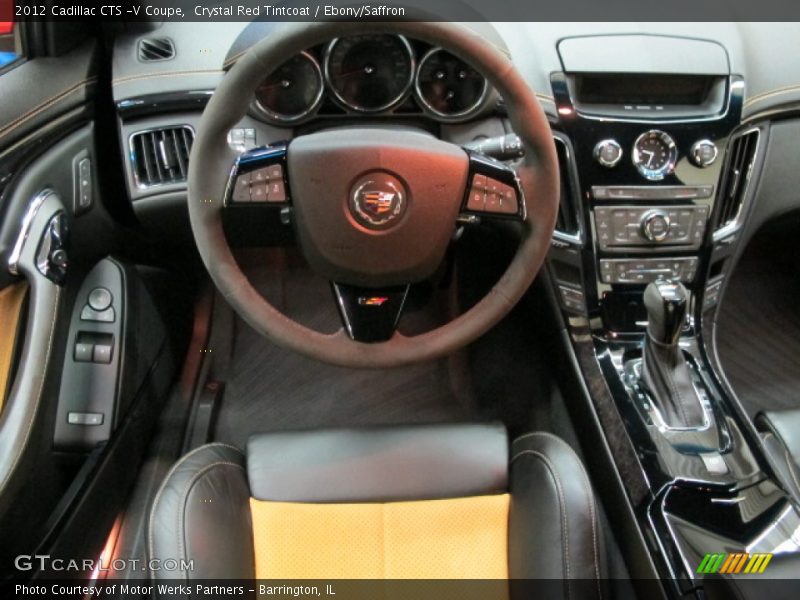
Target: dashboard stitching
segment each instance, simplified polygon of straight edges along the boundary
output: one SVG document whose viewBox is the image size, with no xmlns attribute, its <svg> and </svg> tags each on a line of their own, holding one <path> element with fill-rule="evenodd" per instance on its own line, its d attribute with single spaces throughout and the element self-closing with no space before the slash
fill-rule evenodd
<svg viewBox="0 0 800 600">
<path fill-rule="evenodd" d="M 154 79 L 166 77 L 185 76 L 205 74 L 212 74 L 223 75 L 224 71 L 217 69 L 206 69 L 202 70 L 178 71 L 173 71 L 154 74 L 142 74 L 129 76 L 118 78 L 112 81 L 112 85 L 114 86 L 132 81 L 147 79 Z"/>
<path fill-rule="evenodd" d="M 231 57 L 223 63 L 223 70 L 227 70 L 235 64 L 248 50 L 244 50 L 235 55 Z"/>
<path fill-rule="evenodd" d="M 9 133 L 37 115 L 51 107 L 68 96 L 81 89 L 90 85 L 96 81 L 96 78 L 92 77 L 79 82 L 51 97 L 47 100 L 41 103 L 26 113 L 7 123 L 0 127 L 0 139 Z"/>
<path fill-rule="evenodd" d="M 781 87 L 766 91 L 753 96 L 747 99 L 744 104 L 745 106 L 749 106 L 755 103 L 777 95 L 785 94 L 794 91 L 800 91 L 800 83 L 787 86 Z"/>
</svg>

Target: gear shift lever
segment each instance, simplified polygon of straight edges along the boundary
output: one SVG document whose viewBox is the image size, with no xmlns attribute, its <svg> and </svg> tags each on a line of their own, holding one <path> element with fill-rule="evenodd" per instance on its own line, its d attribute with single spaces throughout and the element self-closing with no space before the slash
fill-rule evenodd
<svg viewBox="0 0 800 600">
<path fill-rule="evenodd" d="M 644 346 L 641 378 L 644 385 L 650 392 L 653 401 L 667 426 L 678 428 L 701 427 L 704 423 L 703 407 L 693 385 L 689 368 L 678 343 L 687 308 L 687 291 L 681 283 L 659 280 L 648 285 L 644 293 L 644 302 L 648 315 L 648 327 Z"/>
<path fill-rule="evenodd" d="M 670 346 L 676 346 L 685 319 L 687 306 L 687 293 L 685 288 L 682 284 L 659 280 L 648 285 L 644 293 L 644 302 L 648 316 L 648 336 L 660 344 Z"/>
</svg>

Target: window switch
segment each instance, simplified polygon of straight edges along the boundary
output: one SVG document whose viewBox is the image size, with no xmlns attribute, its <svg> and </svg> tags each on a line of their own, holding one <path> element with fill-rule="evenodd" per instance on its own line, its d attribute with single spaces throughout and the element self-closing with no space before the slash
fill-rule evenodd
<svg viewBox="0 0 800 600">
<path fill-rule="evenodd" d="M 76 343 L 74 353 L 74 360 L 77 362 L 92 362 L 94 354 L 94 347 L 92 344 L 84 343 Z"/>
<path fill-rule="evenodd" d="M 93 362 L 97 363 L 110 364 L 112 357 L 112 346 L 108 345 L 103 345 L 99 344 L 94 346 Z"/>
<path fill-rule="evenodd" d="M 68 412 L 68 423 L 74 425 L 95 426 L 102 425 L 105 416 L 101 413 L 99 413 Z"/>
</svg>

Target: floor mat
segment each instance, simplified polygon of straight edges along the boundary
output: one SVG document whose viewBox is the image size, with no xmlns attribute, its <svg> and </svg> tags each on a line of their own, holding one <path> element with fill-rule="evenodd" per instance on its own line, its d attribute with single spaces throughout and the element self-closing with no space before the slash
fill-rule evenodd
<svg viewBox="0 0 800 600">
<path fill-rule="evenodd" d="M 761 410 L 773 410 L 800 406 L 800 311 L 796 300 L 800 295 L 800 273 L 795 259 L 780 236 L 760 235 L 749 246 L 734 273 L 724 297 L 717 320 L 717 342 L 719 357 L 726 375 L 744 408 L 751 417 Z"/>
<path fill-rule="evenodd" d="M 251 433 L 281 430 L 328 427 L 466 421 L 478 418 L 465 387 L 459 383 L 461 367 L 458 357 L 404 368 L 383 370 L 358 370 L 338 368 L 306 358 L 273 345 L 237 318 L 235 322 L 235 336 L 226 381 L 225 394 L 217 418 L 214 439 L 242 447 Z M 329 284 L 303 267 L 283 258 L 273 256 L 259 265 L 249 264 L 247 271 L 251 282 L 287 315 L 319 331 L 332 332 L 341 326 Z"/>
</svg>

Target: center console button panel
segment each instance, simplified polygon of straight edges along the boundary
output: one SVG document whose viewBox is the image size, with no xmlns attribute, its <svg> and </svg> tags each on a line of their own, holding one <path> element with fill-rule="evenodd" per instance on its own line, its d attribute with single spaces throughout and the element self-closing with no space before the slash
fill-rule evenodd
<svg viewBox="0 0 800 600">
<path fill-rule="evenodd" d="M 667 258 L 607 259 L 600 259 L 600 278 L 605 283 L 628 283 L 645 284 L 660 279 L 679 280 L 685 282 L 691 282 L 696 274 L 698 263 L 698 257 Z"/>
<path fill-rule="evenodd" d="M 713 195 L 714 185 L 684 186 L 632 186 L 592 186 L 592 195 L 595 200 L 689 200 L 709 198 Z"/>
<path fill-rule="evenodd" d="M 594 211 L 594 220 L 599 249 L 607 252 L 619 248 L 643 246 L 678 246 L 688 249 L 696 249 L 702 244 L 709 214 L 709 206 L 643 206 L 619 206 L 596 207 Z"/>
<path fill-rule="evenodd" d="M 600 279 L 605 283 L 649 283 L 658 279 L 667 279 L 678 281 L 692 282 L 697 271 L 698 258 L 694 256 L 687 258 L 605 258 L 600 260 Z"/>
</svg>

